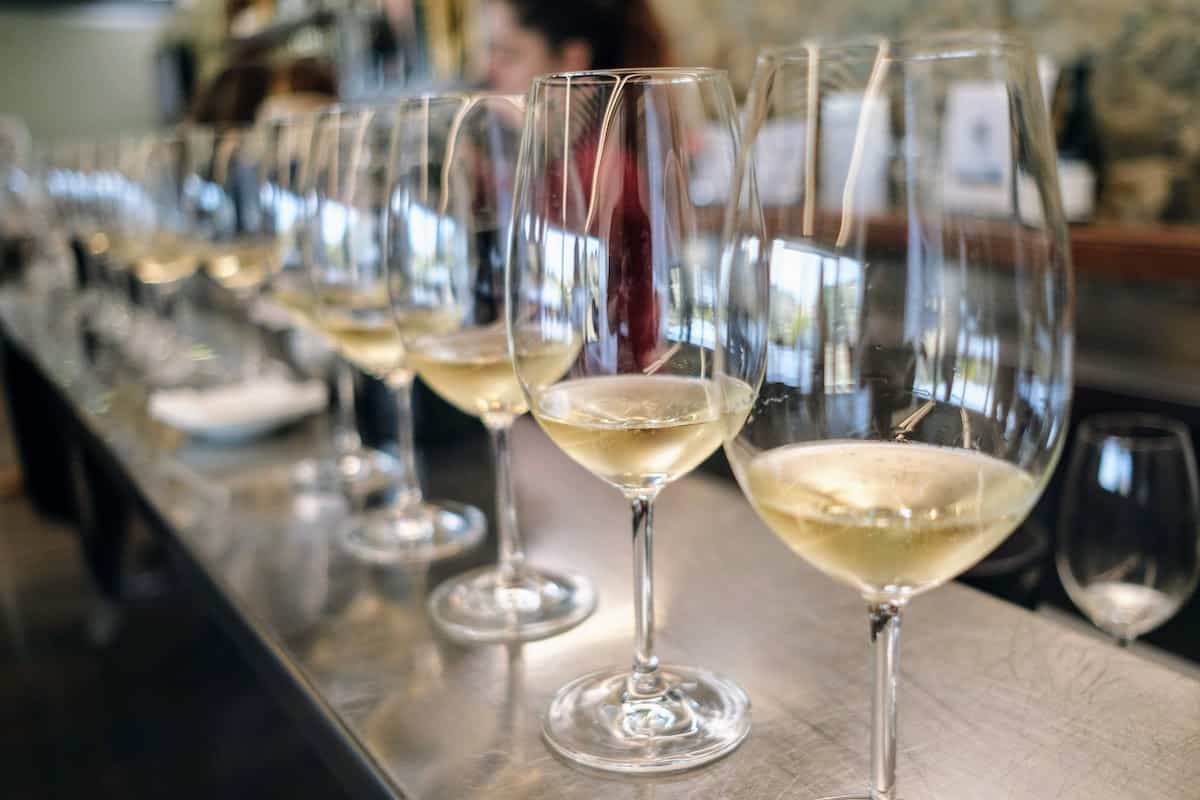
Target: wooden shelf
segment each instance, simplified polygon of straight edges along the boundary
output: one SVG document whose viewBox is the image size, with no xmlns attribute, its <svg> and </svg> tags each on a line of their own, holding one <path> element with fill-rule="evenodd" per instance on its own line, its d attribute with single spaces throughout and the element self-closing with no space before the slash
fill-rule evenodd
<svg viewBox="0 0 1200 800">
<path fill-rule="evenodd" d="M 1200 225 L 1136 225 L 1096 224 L 1071 226 L 1073 262 L 1080 275 L 1147 281 L 1183 281 L 1200 282 Z"/>
<path fill-rule="evenodd" d="M 1200 225 L 1178 225 L 1097 223 L 1069 226 L 1073 262 L 1077 275 L 1088 277 L 1137 281 L 1200 282 Z M 905 219 L 894 216 L 877 216 L 867 220 L 870 241 L 877 246 L 903 249 L 909 233 Z M 1002 262 L 1012 257 L 1013 229 L 1009 223 L 982 219 L 973 227 L 975 235 L 982 236 L 990 253 Z M 831 241 L 835 238 L 840 216 L 819 212 L 812 222 L 820 240 Z M 798 209 L 789 207 L 764 210 L 769 220 L 772 214 L 782 214 L 790 218 L 799 213 Z M 774 224 L 787 229 L 799 229 L 799 221 L 775 219 Z"/>
</svg>

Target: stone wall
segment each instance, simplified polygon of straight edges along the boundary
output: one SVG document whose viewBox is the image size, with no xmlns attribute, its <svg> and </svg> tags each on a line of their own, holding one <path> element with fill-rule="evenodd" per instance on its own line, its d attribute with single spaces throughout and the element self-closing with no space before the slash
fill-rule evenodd
<svg viewBox="0 0 1200 800">
<path fill-rule="evenodd" d="M 1011 27 L 1026 31 L 1037 48 L 1063 65 L 1089 54 L 1096 58 L 1091 92 L 1106 153 L 1106 186 L 1101 199 L 1101 218 L 1126 221 L 1200 221 L 1200 0 L 867 0 L 654 0 L 672 34 L 677 61 L 689 64 L 713 64 L 729 68 L 738 88 L 746 85 L 759 46 L 796 42 L 807 36 L 910 32 L 952 27 Z"/>
</svg>

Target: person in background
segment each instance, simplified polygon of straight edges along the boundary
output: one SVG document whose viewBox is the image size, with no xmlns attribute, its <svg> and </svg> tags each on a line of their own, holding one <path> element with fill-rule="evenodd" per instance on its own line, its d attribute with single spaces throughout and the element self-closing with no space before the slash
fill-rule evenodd
<svg viewBox="0 0 1200 800">
<path fill-rule="evenodd" d="M 486 8 L 489 49 L 487 82 L 490 88 L 500 91 L 522 93 L 527 91 L 534 77 L 542 73 L 612 68 L 666 66 L 672 62 L 664 29 L 649 4 L 649 0 L 489 0 Z"/>
<path fill-rule="evenodd" d="M 268 64 L 255 62 L 242 62 L 227 67 L 201 88 L 192 105 L 188 121 L 202 125 L 248 125 L 254 122 L 258 108 L 268 93 L 274 72 Z"/>
<path fill-rule="evenodd" d="M 259 106 L 257 112 L 257 119 L 275 119 L 292 115 L 314 112 L 336 101 L 338 92 L 335 71 L 331 63 L 315 58 L 301 57 L 276 67 L 267 96 Z"/>
<path fill-rule="evenodd" d="M 262 118 L 312 111 L 335 101 L 338 95 L 334 67 L 324 60 L 304 57 L 274 65 L 257 61 L 249 61 L 231 65 L 216 75 L 200 92 L 193 104 L 189 119 L 193 123 L 204 125 L 249 125 Z"/>
</svg>

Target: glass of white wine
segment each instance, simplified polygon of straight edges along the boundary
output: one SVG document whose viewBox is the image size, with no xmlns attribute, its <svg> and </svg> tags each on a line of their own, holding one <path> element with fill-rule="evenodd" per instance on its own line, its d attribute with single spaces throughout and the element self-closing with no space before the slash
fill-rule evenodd
<svg viewBox="0 0 1200 800">
<path fill-rule="evenodd" d="M 116 249 L 122 260 L 131 265 L 138 280 L 147 285 L 166 288 L 178 287 L 198 270 L 202 256 L 202 246 L 191 226 L 184 193 L 190 158 L 187 138 L 181 131 L 169 131 L 149 135 L 130 156 L 135 162 L 134 170 L 141 188 L 142 202 L 138 203 L 139 213 L 130 213 L 128 234 L 122 237 Z"/>
<path fill-rule="evenodd" d="M 186 132 L 188 151 L 188 173 L 184 181 L 184 191 L 193 231 L 202 245 L 204 270 L 213 280 L 242 299 L 252 297 L 277 267 L 280 242 L 273 229 L 274 218 L 265 206 L 270 194 L 263 191 L 264 169 L 268 156 L 264 131 L 255 127 L 190 127 Z"/>
<path fill-rule="evenodd" d="M 315 295 L 312 279 L 304 259 L 304 237 L 311 208 L 308 173 L 316 115 L 305 113 L 264 119 L 257 126 L 263 152 L 260 164 L 262 213 L 270 218 L 264 225 L 278 238 L 278 254 L 264 285 L 264 294 L 257 308 L 258 318 L 273 327 L 288 327 L 292 362 L 303 372 L 314 377 L 331 375 L 340 388 L 331 394 L 330 432 L 328 453 L 299 461 L 292 468 L 292 483 L 298 491 L 344 491 L 357 498 L 367 498 L 388 486 L 394 480 L 398 462 L 386 454 L 365 449 L 356 428 L 353 404 L 353 367 L 337 359 L 333 348 L 320 333 L 314 321 Z"/>
<path fill-rule="evenodd" d="M 712 190 L 712 176 L 732 175 L 737 147 L 736 108 L 725 73 L 713 70 L 645 69 L 549 75 L 534 81 L 520 153 L 509 254 L 507 318 L 514 366 L 535 419 L 554 442 L 574 460 L 619 490 L 631 505 L 634 550 L 635 648 L 632 668 L 613 668 L 582 676 L 561 689 L 550 705 L 543 727 L 545 741 L 563 757 L 593 768 L 628 773 L 673 772 L 705 764 L 733 750 L 750 731 L 749 699 L 738 685 L 701 667 L 660 665 L 656 654 L 651 557 L 653 502 L 663 487 L 694 469 L 719 447 L 728 428 L 739 425 L 753 399 L 753 386 L 737 378 L 719 382 L 714 371 L 716 281 L 723 201 Z M 568 366 L 547 370 L 544 352 L 572 351 Z"/>
<path fill-rule="evenodd" d="M 1065 486 L 1057 532 L 1057 570 L 1070 598 L 1096 625 L 1124 646 L 1170 619 L 1192 595 L 1200 575 L 1200 491 L 1190 434 L 1185 426 L 1176 420 L 1149 414 L 1114 413 L 1089 417 L 1079 426 Z"/>
<path fill-rule="evenodd" d="M 867 605 L 875 657 L 869 798 L 895 798 L 897 659 L 901 611 L 912 598 L 954 578 L 984 557 L 1019 525 L 1043 490 L 1063 445 L 1071 394 L 1073 291 L 1065 225 L 1058 196 L 1053 141 L 1031 49 L 1018 38 L 992 33 L 949 33 L 906 40 L 877 39 L 767 51 L 758 60 L 746 113 L 739 199 L 725 248 L 719 373 L 734 379 L 766 373 L 748 422 L 724 446 L 739 484 L 763 520 L 792 550 L 822 572 L 860 592 Z M 762 208 L 745 196 L 757 176 Z"/>
<path fill-rule="evenodd" d="M 453 330 L 458 324 L 455 308 L 416 309 L 402 317 L 395 317 L 388 293 L 385 242 L 390 161 L 398 131 L 396 106 L 368 105 L 351 108 L 335 107 L 319 113 L 315 125 L 311 155 L 311 210 L 304 239 L 315 298 L 313 320 L 346 361 L 387 384 L 397 398 L 398 460 L 392 502 L 385 507 L 356 515 L 342 531 L 342 544 L 363 559 L 376 563 L 423 563 L 455 555 L 480 543 L 484 532 L 484 517 L 478 509 L 460 503 L 424 501 L 418 480 L 413 441 L 411 395 L 414 374 L 405 354 L 404 336 Z"/>
<path fill-rule="evenodd" d="M 192 371 L 191 358 L 200 354 L 181 351 L 178 340 L 189 328 L 193 320 L 187 287 L 201 264 L 203 247 L 194 234 L 184 192 L 189 160 L 187 137 L 180 131 L 171 129 L 127 141 L 122 159 L 129 182 L 129 190 L 119 229 L 110 249 L 110 260 L 128 269 L 152 307 L 164 319 L 171 323 L 168 328 L 152 325 L 130 337 L 132 346 L 143 351 L 151 371 L 168 382 L 174 379 L 188 379 Z"/>
<path fill-rule="evenodd" d="M 577 575 L 537 569 L 526 563 L 524 541 L 518 524 L 511 472 L 510 436 L 514 420 L 529 409 L 513 369 L 504 317 L 505 246 L 512 206 L 512 188 L 525 105 L 524 96 L 462 93 L 410 98 L 400 103 L 389 207 L 388 241 L 389 283 L 394 312 L 402 330 L 407 316 L 449 312 L 452 327 L 410 337 L 405 342 L 409 364 L 435 392 L 462 411 L 480 419 L 490 433 L 496 473 L 496 526 L 500 564 L 476 569 L 441 583 L 428 600 L 432 618 L 447 636 L 469 642 L 527 641 L 547 637 L 575 626 L 594 610 L 596 594 L 587 580 Z M 540 385 L 554 382 L 568 370 L 578 354 L 578 339 L 557 342 L 535 341 L 523 355 Z"/>
</svg>

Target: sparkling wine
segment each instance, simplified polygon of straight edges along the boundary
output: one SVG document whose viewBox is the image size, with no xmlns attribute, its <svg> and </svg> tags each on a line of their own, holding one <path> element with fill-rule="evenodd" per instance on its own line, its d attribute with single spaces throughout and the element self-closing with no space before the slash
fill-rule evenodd
<svg viewBox="0 0 1200 800">
<path fill-rule="evenodd" d="M 220 242 L 210 245 L 205 269 L 212 278 L 231 291 L 244 291 L 256 288 L 274 271 L 280 250 L 278 241 L 273 239 L 258 239 L 246 241 Z"/>
<path fill-rule="evenodd" d="M 596 475 L 620 487 L 635 490 L 660 486 L 694 469 L 720 445 L 727 432 L 733 432 L 743 423 L 754 394 L 748 385 L 730 378 L 719 382 L 707 379 L 667 376 L 621 375 L 568 380 L 551 386 L 536 397 L 533 412 L 540 424 L 561 449 Z"/>
<path fill-rule="evenodd" d="M 730 452 L 741 486 L 766 522 L 795 552 L 829 575 L 854 586 L 873 599 L 908 596 L 940 584 L 963 572 L 993 549 L 1020 523 L 1037 497 L 1038 485 L 1028 473 L 1006 462 L 974 451 L 917 444 L 849 440 L 785 446 L 742 459 L 744 444 L 735 442 Z"/>
<path fill-rule="evenodd" d="M 1099 581 L 1070 593 L 1077 603 L 1099 628 L 1115 636 L 1123 638 L 1133 638 L 1156 628 L 1172 616 L 1180 605 L 1180 600 L 1152 587 L 1120 581 Z"/>
<path fill-rule="evenodd" d="M 446 335 L 417 337 L 408 346 L 409 363 L 438 394 L 464 412 L 475 416 L 524 414 L 528 409 L 524 394 L 513 370 L 505 327 L 493 325 L 454 332 Z M 520 354 L 527 381 L 536 386 L 549 385 L 566 373 L 578 353 L 579 344 L 540 342 L 521 345 Z"/>
</svg>

